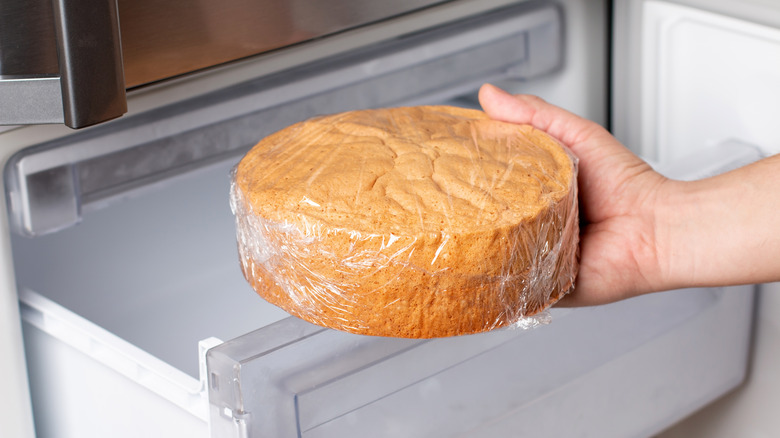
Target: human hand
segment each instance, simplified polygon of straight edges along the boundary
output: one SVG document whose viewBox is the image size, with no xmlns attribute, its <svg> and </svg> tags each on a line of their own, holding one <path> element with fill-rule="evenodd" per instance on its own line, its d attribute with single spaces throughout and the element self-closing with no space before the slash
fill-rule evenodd
<svg viewBox="0 0 780 438">
<path fill-rule="evenodd" d="M 660 206 L 670 182 L 625 147 L 601 126 L 548 103 L 537 97 L 524 95 L 513 96 L 491 85 L 483 85 L 478 96 L 482 107 L 491 118 L 508 122 L 531 125 L 550 134 L 568 147 L 580 159 L 578 180 L 581 212 L 585 220 L 581 225 L 580 248 L 580 267 L 575 290 L 559 303 L 564 306 L 578 306 L 602 304 L 649 292 L 668 288 L 668 262 L 665 258 L 667 234 L 659 216 Z"/>
</svg>

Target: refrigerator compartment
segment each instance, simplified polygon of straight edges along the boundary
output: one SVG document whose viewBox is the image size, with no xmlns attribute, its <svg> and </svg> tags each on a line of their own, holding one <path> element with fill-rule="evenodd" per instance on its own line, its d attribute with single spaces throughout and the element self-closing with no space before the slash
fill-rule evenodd
<svg viewBox="0 0 780 438">
<path fill-rule="evenodd" d="M 586 433 L 601 437 L 649 436 L 735 386 L 745 375 L 752 298 L 751 287 L 683 291 L 649 296 L 605 307 L 554 311 L 552 324 L 533 331 L 503 331 L 418 344 L 389 339 L 361 338 L 312 327 L 268 306 L 246 286 L 237 267 L 233 225 L 225 197 L 232 158 L 251 145 L 260 130 L 306 117 L 307 111 L 336 110 L 342 96 L 366 96 L 388 106 L 397 88 L 388 87 L 387 101 L 365 93 L 381 82 L 367 81 L 364 88 L 337 94 L 333 89 L 314 89 L 316 78 L 296 69 L 301 76 L 275 76 L 276 83 L 257 81 L 254 95 L 247 84 L 104 125 L 20 153 L 17 158 L 39 153 L 41 167 L 6 167 L 10 205 L 28 237 L 13 236 L 13 256 L 22 302 L 26 348 L 40 435 L 84 436 L 97 429 L 98 435 L 277 436 L 276 429 L 310 437 L 354 434 L 362 436 L 570 436 Z M 76 181 L 64 204 L 69 214 L 25 231 L 23 224 L 50 206 L 48 198 L 25 211 L 26 194 L 20 190 L 28 176 L 48 176 L 57 181 Z M 87 192 L 80 192 L 83 169 L 107 170 L 119 163 L 135 171 L 92 179 Z M 226 148 L 185 153 L 178 145 L 205 140 Z M 163 167 L 139 165 L 145 153 L 157 161 L 163 151 L 174 151 Z M 304 357 L 306 369 L 290 362 L 301 356 L 302 346 L 313 347 L 321 362 Z M 442 93 L 420 93 L 409 87 L 411 97 L 456 95 L 463 81 Z M 277 87 L 288 94 L 273 94 L 274 87 L 287 81 L 304 88 Z M 204 347 L 218 343 L 213 337 L 228 341 L 210 351 L 207 365 Z M 275 407 L 283 416 L 263 423 Z M 427 67 L 415 71 L 428 81 Z M 241 132 L 249 132 L 250 143 L 242 141 Z M 420 79 L 399 72 L 397 78 Z M 67 328 L 72 321 L 81 331 Z"/>
<path fill-rule="evenodd" d="M 89 213 L 80 225 L 37 238 L 13 237 L 26 343 L 38 429 L 64 436 L 123 424 L 133 416 L 145 418 L 111 435 L 137 436 L 178 424 L 212 437 L 359 436 L 486 436 L 527 429 L 548 436 L 569 436 L 575 430 L 592 430 L 600 436 L 645 436 L 643 430 L 659 430 L 739 382 L 744 374 L 752 297 L 748 287 L 735 292 L 707 289 L 652 295 L 604 307 L 552 311 L 552 324 L 529 331 L 511 329 L 458 338 L 423 341 L 365 337 L 322 329 L 288 316 L 256 296 L 243 279 L 237 263 L 233 219 L 226 201 L 231 160 L 196 171 L 121 203 Z M 570 400 L 582 401 L 590 414 L 561 422 L 536 420 L 561 406 L 572 406 Z M 206 369 L 198 355 L 198 342 L 211 337 L 227 341 L 207 351 Z M 600 420 L 622 411 L 621 427 Z M 702 362 L 723 364 L 713 371 Z"/>
<path fill-rule="evenodd" d="M 228 205 L 229 171 L 234 162 L 226 161 L 199 170 L 108 208 L 90 212 L 80 225 L 34 239 L 17 236 L 13 240 L 26 352 L 38 436 L 49 437 L 94 436 L 136 437 L 151 434 L 155 436 L 208 436 L 208 407 L 201 364 L 205 348 L 290 316 L 259 298 L 241 276 L 235 242 L 234 221 Z"/>
<path fill-rule="evenodd" d="M 529 79 L 552 72 L 562 64 L 562 32 L 559 8 L 544 2 L 532 1 L 390 40 L 276 74 L 255 79 L 137 115 L 128 117 L 70 136 L 26 149 L 9 160 L 5 174 L 13 229 L 23 235 L 41 235 L 71 226 L 80 220 L 83 210 L 102 205 L 135 189 L 244 152 L 261 138 L 281 128 L 316 115 L 363 108 L 421 104 L 445 100 L 473 91 L 484 82 L 509 78 Z"/>
<path fill-rule="evenodd" d="M 153 432 L 189 436 L 327 437 L 332 436 L 505 436 L 510 435 L 567 436 L 586 429 L 603 437 L 650 436 L 739 383 L 744 375 L 752 294 L 744 287 L 731 291 L 704 289 L 652 295 L 600 308 L 554 311 L 553 324 L 530 331 L 507 329 L 479 335 L 426 341 L 365 337 L 323 329 L 291 317 L 220 345 L 213 339 L 201 344 L 201 356 L 208 345 L 218 345 L 208 351 L 209 369 L 198 381 L 32 291 L 21 295 L 26 340 L 36 412 L 48 421 L 38 424 L 40 436 L 79 436 L 108 433 L 117 437 Z M 234 410 L 220 402 L 226 393 L 259 410 Z M 207 430 L 205 376 L 209 376 L 211 433 Z M 128 421 L 127 410 L 133 412 L 133 422 L 119 432 L 111 428 Z M 719 367 L 709 367 L 712 357 L 719 357 Z M 231 363 L 237 354 L 242 362 Z"/>
<path fill-rule="evenodd" d="M 193 377 L 198 378 L 197 343 L 206 338 L 230 339 L 289 316 L 284 312 L 258 298 L 241 274 L 236 246 L 235 227 L 228 200 L 232 161 L 226 161 L 191 173 L 167 184 L 106 208 L 90 212 L 78 226 L 34 238 L 15 236 L 12 241 L 16 264 L 16 278 L 20 289 L 29 289 L 70 310 Z"/>
</svg>

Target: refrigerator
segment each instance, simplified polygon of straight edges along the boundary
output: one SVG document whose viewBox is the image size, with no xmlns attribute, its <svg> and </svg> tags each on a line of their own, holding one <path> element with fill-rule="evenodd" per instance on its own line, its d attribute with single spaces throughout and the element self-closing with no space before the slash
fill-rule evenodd
<svg viewBox="0 0 780 438">
<path fill-rule="evenodd" d="M 415 340 L 362 336 L 321 328 L 293 317 L 257 297 L 241 275 L 229 198 L 230 170 L 254 143 L 279 129 L 312 116 L 362 108 L 425 104 L 477 107 L 476 89 L 488 81 L 515 93 L 532 93 L 603 125 L 662 172 L 676 179 L 704 178 L 780 151 L 780 138 L 772 128 L 780 95 L 780 7 L 766 2 L 623 0 L 474 0 L 338 1 L 327 4 L 303 1 L 149 2 L 83 0 L 79 3 L 7 2 L 0 9 L 6 37 L 0 43 L 0 146 L 4 202 L 0 204 L 0 372 L 0 430 L 3 436 L 38 437 L 106 436 L 267 437 L 586 437 L 717 436 L 710 429 L 718 416 L 718 431 L 741 430 L 758 420 L 738 412 L 724 421 L 723 396 L 733 400 L 735 387 L 751 403 L 757 347 L 764 318 L 755 305 L 765 301 L 755 285 L 661 292 L 598 307 L 549 310 L 549 322 L 533 329 L 512 328 L 453 338 Z"/>
</svg>

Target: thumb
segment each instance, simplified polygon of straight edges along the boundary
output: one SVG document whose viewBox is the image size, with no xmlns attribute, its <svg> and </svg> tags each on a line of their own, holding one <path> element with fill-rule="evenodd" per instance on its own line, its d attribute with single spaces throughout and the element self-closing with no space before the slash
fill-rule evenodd
<svg viewBox="0 0 780 438">
<path fill-rule="evenodd" d="M 484 84 L 479 91 L 479 100 L 484 110 L 492 119 L 519 124 L 528 124 L 553 136 L 570 148 L 579 156 L 582 152 L 583 144 L 589 142 L 595 137 L 606 136 L 611 138 L 610 134 L 599 125 L 556 106 L 548 103 L 536 96 L 528 95 L 518 95 L 514 96 L 501 89 L 489 84 Z"/>
</svg>

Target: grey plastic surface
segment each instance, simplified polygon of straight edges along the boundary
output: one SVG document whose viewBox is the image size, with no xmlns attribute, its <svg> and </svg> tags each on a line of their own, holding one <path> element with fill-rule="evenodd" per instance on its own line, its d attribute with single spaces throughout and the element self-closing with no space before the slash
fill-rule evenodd
<svg viewBox="0 0 780 438">
<path fill-rule="evenodd" d="M 0 112 L 1 116 L 0 123 L 5 124 L 27 124 L 60 123 L 64 121 L 62 103 L 61 82 L 58 76 L 40 77 L 7 77 L 2 79 L 0 83 Z"/>
<path fill-rule="evenodd" d="M 746 289 L 728 292 L 714 289 L 679 291 L 653 295 L 598 308 L 554 312 L 552 324 L 528 331 L 509 329 L 462 337 L 422 341 L 360 336 L 319 328 L 292 317 L 211 349 L 207 357 L 212 436 L 217 437 L 430 437 L 480 436 L 503 420 L 521 424 L 546 436 L 575 436 L 578 431 L 588 430 L 588 436 L 640 436 L 669 424 L 660 420 L 693 410 L 713 387 L 722 389 L 739 381 L 746 356 L 752 294 Z M 698 319 L 707 319 L 714 338 L 734 330 L 735 343 L 727 345 L 715 339 L 713 346 L 731 351 L 717 360 L 726 376 L 717 373 L 699 387 L 692 382 L 681 388 L 674 375 L 665 375 L 663 370 L 670 357 L 705 345 L 680 345 L 675 349 L 657 347 L 665 339 Z M 560 401 L 553 396 L 574 382 L 639 350 L 655 350 L 658 355 L 628 372 L 629 382 L 603 380 L 591 395 L 598 407 L 592 419 L 580 417 L 576 411 L 563 413 L 565 422 L 532 425 L 539 410 L 555 410 Z M 612 412 L 632 415 L 656 393 L 682 389 L 651 414 L 617 426 L 597 419 L 609 418 Z M 697 360 L 679 367 L 675 372 L 696 374 Z M 626 401 L 614 396 L 617 391 L 633 406 L 622 406 Z M 717 320 L 732 311 L 730 319 Z"/>
</svg>

